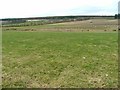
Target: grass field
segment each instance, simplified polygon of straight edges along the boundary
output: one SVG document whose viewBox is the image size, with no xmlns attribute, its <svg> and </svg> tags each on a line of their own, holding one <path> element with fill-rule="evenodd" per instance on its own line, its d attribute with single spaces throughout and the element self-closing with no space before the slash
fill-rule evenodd
<svg viewBox="0 0 120 90">
<path fill-rule="evenodd" d="M 44 26 L 41 27 L 36 25 L 37 31 L 30 32 L 30 31 L 26 32 L 24 31 L 20 32 L 16 31 L 3 31 L 3 48 L 2 46 L 3 54 L 3 87 L 13 87 L 11 88 L 20 87 L 32 87 L 36 88 L 41 87 L 39 88 L 48 87 L 72 87 L 87 88 L 104 87 L 108 88 L 113 87 L 117 87 L 118 83 L 118 36 L 117 32 L 100 32 L 102 33 L 97 32 L 93 33 L 94 32 L 75 32 L 77 31 L 66 32 L 50 31 L 53 27 L 55 25 L 47 25 L 46 27 Z M 47 32 L 39 30 L 44 27 L 44 28 L 48 28 Z M 88 27 L 87 29 L 87 23 L 86 25 L 86 30 L 88 29 L 93 30 L 93 27 L 92 29 Z M 110 30 L 116 29 L 111 26 Z M 63 24 L 57 24 L 57 28 L 58 27 Z M 97 27 L 100 27 L 99 24 L 96 23 Z M 66 26 L 65 22 L 63 25 L 67 27 L 68 23 Z M 109 31 L 108 27 L 103 29 L 105 29 Z M 74 24 L 73 22 L 72 26 L 74 26 L 78 24 L 73 25 Z M 64 30 L 64 27 L 62 26 L 62 30 Z M 19 27 L 21 28 L 25 28 L 26 27 Z M 79 28 L 83 30 L 84 29 L 79 27 Z M 32 27 L 28 27 L 26 28 L 31 28 Z M 71 26 L 70 24 L 69 22 L 69 26 Z"/>
</svg>

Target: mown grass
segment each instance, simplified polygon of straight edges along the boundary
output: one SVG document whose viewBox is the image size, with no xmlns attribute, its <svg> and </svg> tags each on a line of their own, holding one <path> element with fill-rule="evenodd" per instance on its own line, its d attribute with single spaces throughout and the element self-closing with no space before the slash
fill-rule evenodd
<svg viewBox="0 0 120 90">
<path fill-rule="evenodd" d="M 118 81 L 118 48 L 118 43 L 117 45 L 118 38 L 117 33 L 86 33 L 64 32 L 16 32 L 10 31 L 12 32 L 3 32 L 3 48 L 2 46 L 3 54 L 3 87 L 34 87 L 38 88 L 47 87 L 72 87 L 87 88 L 104 87 L 108 88 L 113 87 L 117 87 Z"/>
</svg>

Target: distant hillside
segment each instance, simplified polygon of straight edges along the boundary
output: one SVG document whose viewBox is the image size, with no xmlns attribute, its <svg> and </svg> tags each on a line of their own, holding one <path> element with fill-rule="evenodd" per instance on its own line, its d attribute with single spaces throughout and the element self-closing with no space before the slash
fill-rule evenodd
<svg viewBox="0 0 120 90">
<path fill-rule="evenodd" d="M 23 26 L 38 25 L 48 24 L 55 23 L 66 22 L 75 21 L 79 21 L 93 19 L 99 19 L 97 18 L 102 19 L 113 19 L 117 16 L 99 16 L 95 15 L 97 16 L 89 15 L 83 15 L 79 16 L 56 16 L 42 17 L 37 17 L 23 18 L 11 18 L 1 19 L 3 27 L 4 26 Z"/>
<path fill-rule="evenodd" d="M 21 18 L 10 18 L 0 19 L 0 20 L 4 21 L 13 20 L 27 20 L 40 19 L 63 19 L 68 18 L 69 19 L 82 18 L 114 18 L 116 16 L 110 15 L 112 16 L 107 15 L 109 16 L 105 15 L 107 16 L 92 15 L 81 15 L 79 16 L 55 16 L 41 17 L 35 17 Z"/>
</svg>

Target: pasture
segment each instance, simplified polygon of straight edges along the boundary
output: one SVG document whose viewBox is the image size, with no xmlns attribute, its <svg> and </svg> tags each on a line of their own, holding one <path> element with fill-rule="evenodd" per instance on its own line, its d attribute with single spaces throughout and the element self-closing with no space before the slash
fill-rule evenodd
<svg viewBox="0 0 120 90">
<path fill-rule="evenodd" d="M 2 44 L 3 44 L 2 48 L 3 54 L 2 66 L 3 82 L 2 86 L 5 88 L 24 88 L 28 87 L 33 88 L 52 88 L 50 87 L 59 88 L 94 88 L 99 87 L 110 88 L 117 87 L 118 83 L 118 43 L 117 22 L 114 20 L 86 20 L 88 21 L 65 22 L 66 23 L 51 24 L 34 26 L 14 27 L 3 27 L 3 40 Z"/>
</svg>

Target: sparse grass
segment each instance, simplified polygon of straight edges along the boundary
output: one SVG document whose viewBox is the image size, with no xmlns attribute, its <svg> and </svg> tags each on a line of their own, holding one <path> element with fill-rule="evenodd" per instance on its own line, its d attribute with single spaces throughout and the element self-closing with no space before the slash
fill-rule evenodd
<svg viewBox="0 0 120 90">
<path fill-rule="evenodd" d="M 6 32 L 3 32 L 3 48 L 2 46 L 3 52 L 3 87 L 15 88 L 16 87 L 30 87 L 34 88 L 51 87 L 72 87 L 87 88 L 104 87 L 108 88 L 113 87 L 117 87 L 118 83 L 118 55 L 117 50 L 118 52 L 118 46 L 117 42 L 118 38 L 117 33 L 89 33 L 61 32 L 17 32 L 10 31 Z"/>
</svg>

